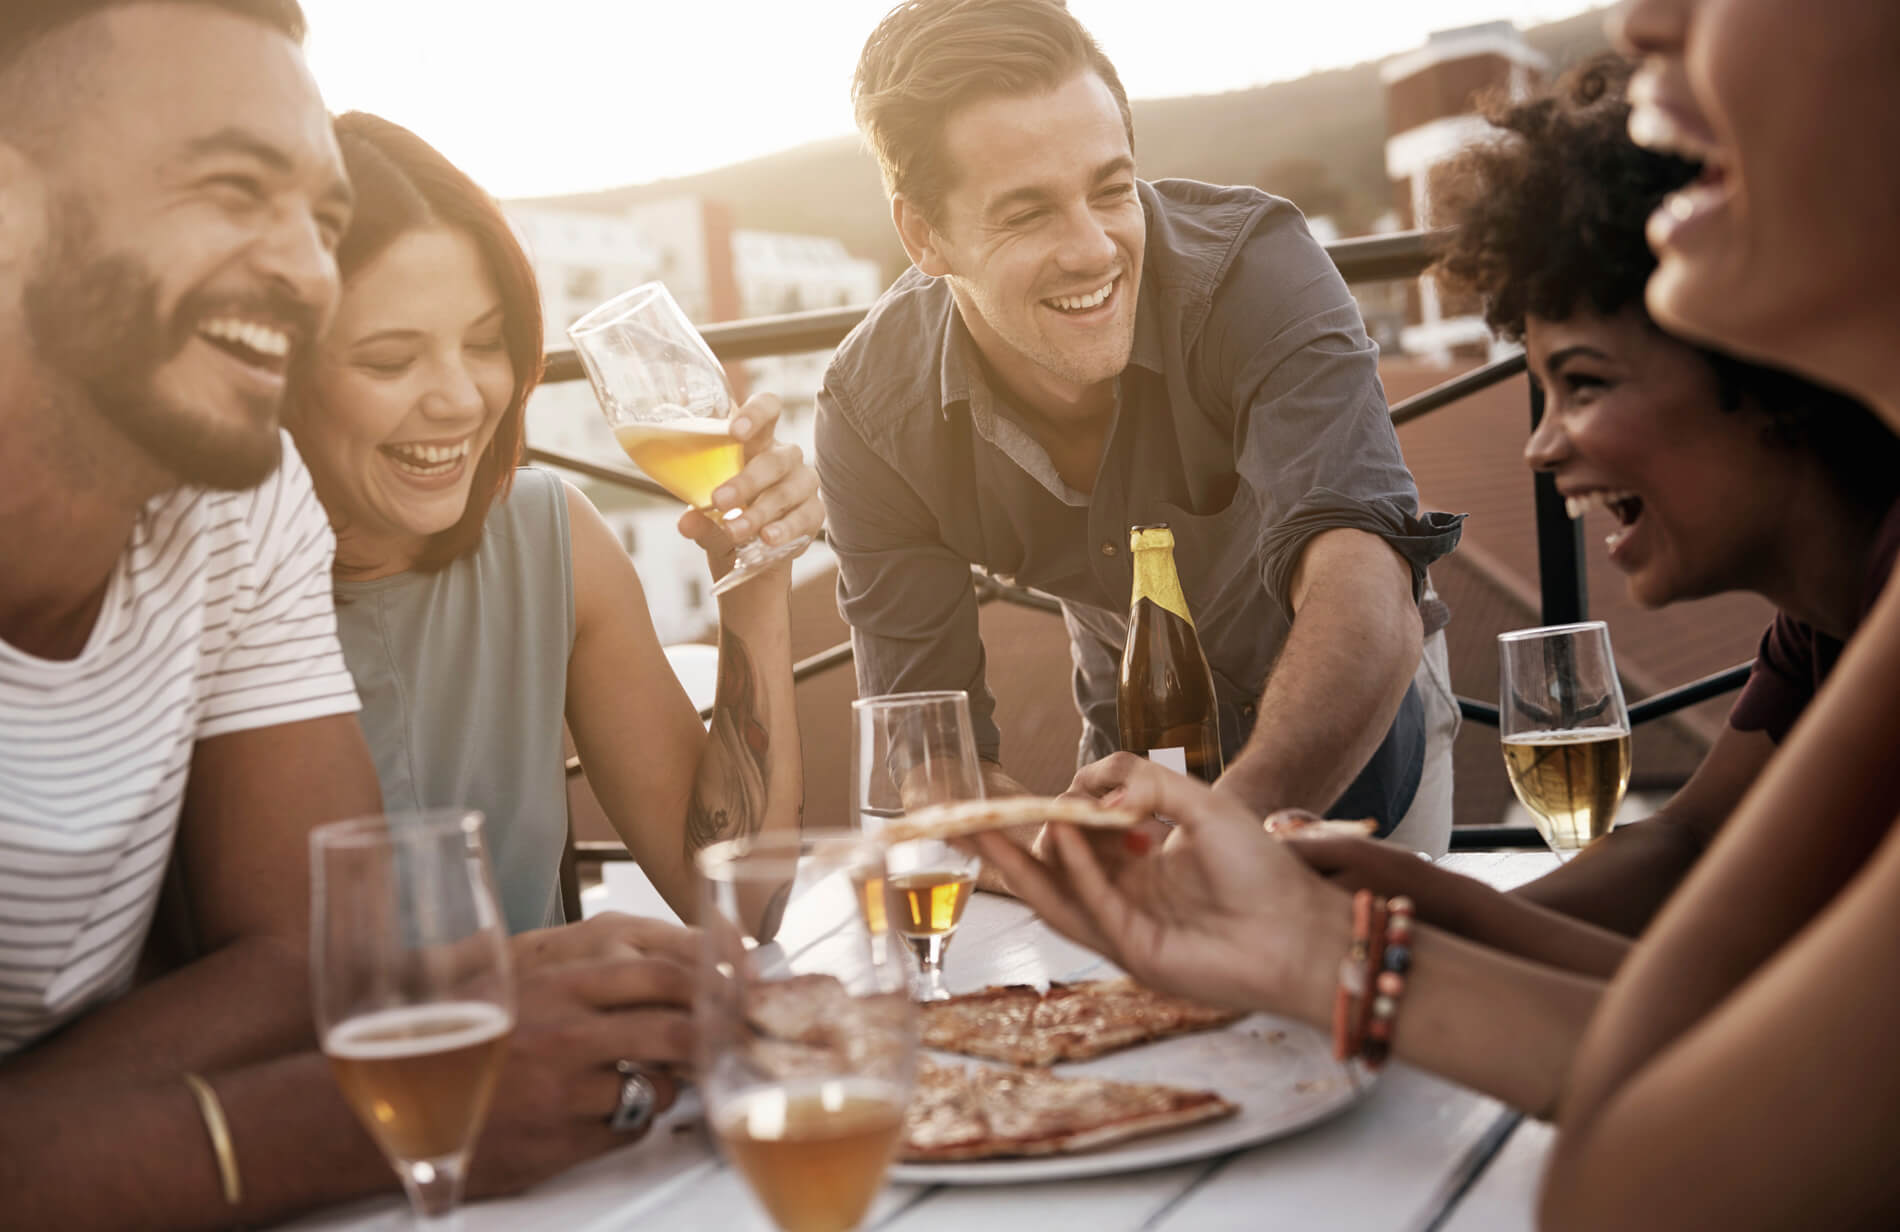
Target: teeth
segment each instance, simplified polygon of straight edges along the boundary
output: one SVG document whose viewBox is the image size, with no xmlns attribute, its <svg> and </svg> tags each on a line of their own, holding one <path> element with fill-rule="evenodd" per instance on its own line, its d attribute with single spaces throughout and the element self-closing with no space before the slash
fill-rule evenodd
<svg viewBox="0 0 1900 1232">
<path fill-rule="evenodd" d="M 1567 516 L 1574 520 L 1583 517 L 1591 508 L 1606 508 L 1619 501 L 1640 499 L 1635 491 L 1601 489 L 1565 496 L 1565 508 Z"/>
<path fill-rule="evenodd" d="M 400 465 L 406 469 L 432 472 L 444 469 L 466 457 L 470 448 L 470 441 L 466 439 L 454 445 L 445 446 L 414 443 L 386 446 L 385 451 Z"/>
<path fill-rule="evenodd" d="M 1048 302 L 1061 309 L 1071 311 L 1084 310 L 1098 306 L 1104 302 L 1115 286 L 1112 280 L 1093 293 L 1077 296 L 1052 297 Z"/>
<path fill-rule="evenodd" d="M 199 331 L 209 337 L 241 345 L 259 354 L 280 359 L 288 355 L 291 345 L 290 335 L 280 330 L 260 323 L 234 318 L 220 318 L 203 322 Z"/>
</svg>

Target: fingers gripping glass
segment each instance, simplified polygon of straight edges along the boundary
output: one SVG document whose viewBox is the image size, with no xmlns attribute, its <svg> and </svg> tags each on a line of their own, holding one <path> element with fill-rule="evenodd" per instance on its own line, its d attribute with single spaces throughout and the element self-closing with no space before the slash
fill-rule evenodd
<svg viewBox="0 0 1900 1232">
<path fill-rule="evenodd" d="M 890 820 L 924 805 L 982 798 L 985 792 L 964 691 L 893 694 L 853 702 L 853 819 L 859 829 L 872 837 Z M 908 944 L 920 963 L 914 994 L 920 1000 L 947 999 L 942 968 L 944 953 L 971 897 L 982 862 L 943 841 L 920 840 L 890 846 L 887 857 L 887 875 L 882 884 L 861 886 L 867 919 L 885 924 Z"/>
<path fill-rule="evenodd" d="M 514 990 L 506 934 L 494 898 L 478 813 L 449 811 L 373 817 L 321 826 L 311 832 L 312 919 L 311 965 L 317 1035 L 346 1099 L 394 1168 L 420 1221 L 448 1214 L 459 1201 L 468 1154 L 482 1126 L 515 1022 Z"/>
<path fill-rule="evenodd" d="M 1516 796 L 1532 814 L 1550 848 L 1563 860 L 1607 832 L 1629 782 L 1631 770 L 1631 729 L 1605 623 L 1586 623 L 1514 631 L 1500 636 L 1500 731 L 1507 772 Z"/>
<path fill-rule="evenodd" d="M 730 519 L 713 505 L 713 491 L 738 475 L 746 463 L 745 446 L 731 437 L 727 423 L 736 407 L 722 366 L 662 283 L 640 285 L 596 307 L 576 321 L 567 331 L 619 445 L 640 469 L 674 495 L 716 522 Z M 807 535 L 773 548 L 755 539 L 736 546 L 734 566 L 713 585 L 719 594 L 757 574 L 773 562 L 795 556 L 812 542 Z"/>
</svg>

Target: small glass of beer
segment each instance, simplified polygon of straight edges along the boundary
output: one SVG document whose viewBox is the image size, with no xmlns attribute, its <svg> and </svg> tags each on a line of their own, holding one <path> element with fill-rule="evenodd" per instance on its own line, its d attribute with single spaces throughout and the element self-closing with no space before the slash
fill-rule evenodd
<svg viewBox="0 0 1900 1232">
<path fill-rule="evenodd" d="M 1626 790 L 1631 772 L 1631 727 L 1605 623 L 1594 621 L 1508 632 L 1500 635 L 1500 731 L 1508 777 L 1517 797 L 1532 814 L 1542 835 L 1559 859 L 1566 859 L 1610 830 L 1612 818 Z"/>
<path fill-rule="evenodd" d="M 853 702 L 853 820 L 859 831 L 872 838 L 890 820 L 925 805 L 983 798 L 984 788 L 965 691 L 959 690 L 882 695 Z M 907 943 L 919 961 L 919 973 L 913 991 L 919 1001 L 949 998 L 943 977 L 943 954 L 967 907 L 982 865 L 979 858 L 943 841 L 919 840 L 891 845 L 886 856 L 886 875 L 881 886 L 867 882 L 861 889 L 867 920 L 881 919 Z"/>
<path fill-rule="evenodd" d="M 515 1019 L 514 989 L 505 927 L 497 910 L 478 812 L 438 811 L 373 817 L 320 826 L 311 832 L 312 905 L 311 964 L 317 1033 L 346 1099 L 394 1168 L 420 1221 L 448 1215 L 460 1199 L 468 1155 L 484 1120 Z"/>
<path fill-rule="evenodd" d="M 682 501 L 718 522 L 724 516 L 713 505 L 713 491 L 744 469 L 745 446 L 731 436 L 727 422 L 735 405 L 724 368 L 662 283 L 651 281 L 619 295 L 584 314 L 567 331 L 619 446 L 642 471 Z M 755 539 L 736 546 L 734 566 L 713 585 L 714 593 L 722 593 L 779 560 L 795 556 L 811 543 L 809 535 L 773 548 Z"/>
<path fill-rule="evenodd" d="M 702 850 L 701 956 L 695 1000 L 699 1074 L 711 1127 L 726 1155 L 781 1232 L 850 1232 L 864 1221 L 898 1147 L 915 1070 L 918 1027 L 901 969 L 887 955 L 891 936 L 867 928 L 852 878 L 859 867 L 881 861 L 882 854 L 852 835 L 815 841 L 790 835 L 728 840 Z M 805 944 L 779 944 L 782 930 Z"/>
</svg>

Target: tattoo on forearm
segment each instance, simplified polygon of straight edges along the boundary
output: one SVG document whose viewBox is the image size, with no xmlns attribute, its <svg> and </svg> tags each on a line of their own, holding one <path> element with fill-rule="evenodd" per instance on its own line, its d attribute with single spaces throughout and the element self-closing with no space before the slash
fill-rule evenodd
<svg viewBox="0 0 1900 1232">
<path fill-rule="evenodd" d="M 756 682 L 750 655 L 740 637 L 722 629 L 717 691 L 708 736 L 711 745 L 697 775 L 686 818 L 686 853 L 689 859 L 703 847 L 726 838 L 756 835 L 763 823 L 768 795 L 770 737 L 764 692 Z"/>
</svg>

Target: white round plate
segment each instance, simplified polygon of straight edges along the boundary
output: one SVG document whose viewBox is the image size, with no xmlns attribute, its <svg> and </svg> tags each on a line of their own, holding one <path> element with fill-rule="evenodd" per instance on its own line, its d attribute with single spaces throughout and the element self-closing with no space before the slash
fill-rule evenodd
<svg viewBox="0 0 1900 1232">
<path fill-rule="evenodd" d="M 919 1184 L 999 1184 L 1073 1178 L 1159 1167 L 1230 1152 L 1302 1130 L 1332 1116 L 1354 1103 L 1366 1089 L 1332 1058 L 1328 1041 L 1309 1027 L 1267 1015 L 1255 1015 L 1217 1031 L 1177 1037 L 1089 1061 L 1058 1066 L 1055 1072 L 1212 1090 L 1240 1107 L 1231 1117 L 1073 1154 L 959 1162 L 895 1164 L 889 1176 L 892 1181 Z M 968 1064 L 988 1063 L 948 1054 L 936 1054 L 940 1061 Z"/>
</svg>

